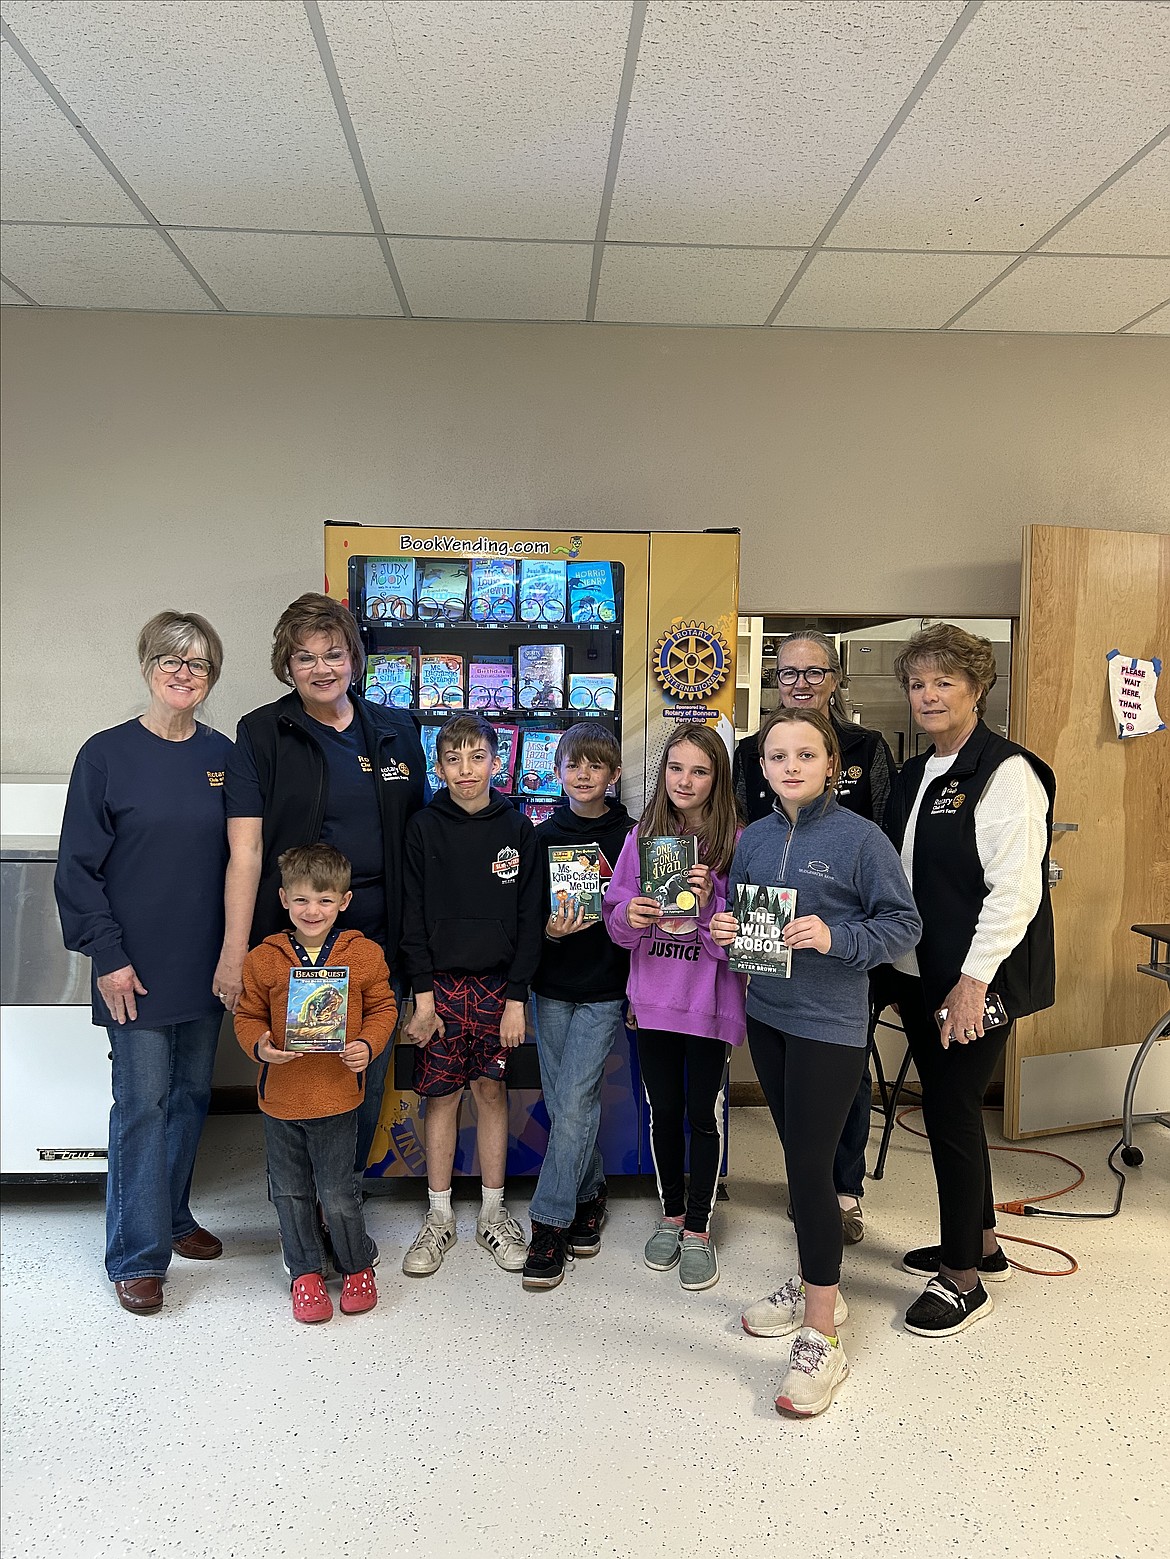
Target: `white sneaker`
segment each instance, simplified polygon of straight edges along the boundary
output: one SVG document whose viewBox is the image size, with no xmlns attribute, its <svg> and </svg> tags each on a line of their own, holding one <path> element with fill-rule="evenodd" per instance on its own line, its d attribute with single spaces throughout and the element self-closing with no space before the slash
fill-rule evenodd
<svg viewBox="0 0 1170 1559">
<path fill-rule="evenodd" d="M 481 1218 L 477 1220 L 477 1243 L 492 1254 L 498 1266 L 509 1272 L 523 1271 L 527 1257 L 528 1243 L 520 1226 L 508 1213 L 506 1207 L 501 1206 L 498 1217 L 490 1222 Z"/>
<path fill-rule="evenodd" d="M 741 1317 L 744 1330 L 753 1336 L 767 1338 L 785 1336 L 804 1327 L 805 1293 L 802 1279 L 798 1275 L 789 1279 L 780 1289 L 750 1306 Z M 848 1317 L 848 1307 L 838 1289 L 834 1311 L 834 1324 L 839 1326 Z"/>
<path fill-rule="evenodd" d="M 405 1275 L 420 1276 L 431 1275 L 439 1269 L 445 1253 L 457 1241 L 455 1219 L 444 1220 L 432 1211 L 428 1210 L 421 1229 L 404 1257 L 402 1269 Z"/>
<path fill-rule="evenodd" d="M 776 1411 L 789 1413 L 799 1417 L 811 1417 L 823 1412 L 830 1404 L 835 1391 L 849 1374 L 849 1364 L 840 1343 L 833 1345 L 820 1333 L 809 1327 L 803 1327 L 792 1345 L 789 1366 L 775 1401 Z"/>
</svg>

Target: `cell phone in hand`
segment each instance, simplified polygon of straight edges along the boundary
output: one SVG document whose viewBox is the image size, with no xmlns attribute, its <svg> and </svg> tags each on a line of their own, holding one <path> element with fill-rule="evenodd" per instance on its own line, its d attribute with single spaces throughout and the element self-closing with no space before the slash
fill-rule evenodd
<svg viewBox="0 0 1170 1559">
<path fill-rule="evenodd" d="M 985 1030 L 1006 1025 L 1009 1021 L 1002 999 L 993 992 L 988 992 L 985 1001 L 983 1024 Z M 940 1029 L 944 1027 L 950 1010 L 944 1006 L 936 1011 L 935 1016 Z"/>
</svg>

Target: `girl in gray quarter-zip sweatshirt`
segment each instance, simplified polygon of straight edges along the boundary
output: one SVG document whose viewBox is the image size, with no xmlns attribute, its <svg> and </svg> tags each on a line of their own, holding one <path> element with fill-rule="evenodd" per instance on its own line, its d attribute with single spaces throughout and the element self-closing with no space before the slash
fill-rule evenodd
<svg viewBox="0 0 1170 1559">
<path fill-rule="evenodd" d="M 771 815 L 752 824 L 742 833 L 730 872 L 728 898 L 732 906 L 738 884 L 785 886 L 796 890 L 796 916 L 820 916 L 831 932 L 831 948 L 826 955 L 807 947 L 793 950 L 790 978 L 753 975 L 748 986 L 746 1004 L 748 1015 L 789 1034 L 837 1045 L 865 1048 L 868 1034 L 869 969 L 893 961 L 918 943 L 922 925 L 896 850 L 876 825 L 842 808 L 835 799 L 818 797 L 801 808 L 792 824 L 778 803 Z"/>
</svg>

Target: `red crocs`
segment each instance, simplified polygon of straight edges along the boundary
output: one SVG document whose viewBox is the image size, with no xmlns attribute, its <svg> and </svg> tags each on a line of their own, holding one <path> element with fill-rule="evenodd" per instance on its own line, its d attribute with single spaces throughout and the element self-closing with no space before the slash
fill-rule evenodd
<svg viewBox="0 0 1170 1559">
<path fill-rule="evenodd" d="M 373 1269 L 369 1267 L 358 1273 L 346 1275 L 340 1300 L 340 1308 L 343 1314 L 358 1314 L 371 1310 L 377 1304 L 378 1298 Z"/>
<path fill-rule="evenodd" d="M 309 1324 L 329 1321 L 334 1315 L 333 1307 L 321 1275 L 317 1273 L 310 1273 L 297 1278 L 293 1283 L 291 1289 L 294 1319 Z"/>
</svg>

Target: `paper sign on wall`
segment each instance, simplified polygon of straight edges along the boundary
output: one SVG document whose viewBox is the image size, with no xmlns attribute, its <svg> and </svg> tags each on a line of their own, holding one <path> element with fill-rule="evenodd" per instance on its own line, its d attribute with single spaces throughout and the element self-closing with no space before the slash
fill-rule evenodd
<svg viewBox="0 0 1170 1559">
<path fill-rule="evenodd" d="M 1110 697 L 1119 739 L 1124 739 L 1165 730 L 1165 725 L 1159 715 L 1156 699 L 1157 680 L 1163 667 L 1160 659 L 1145 660 L 1124 657 L 1118 649 L 1112 649 L 1108 655 Z"/>
</svg>

